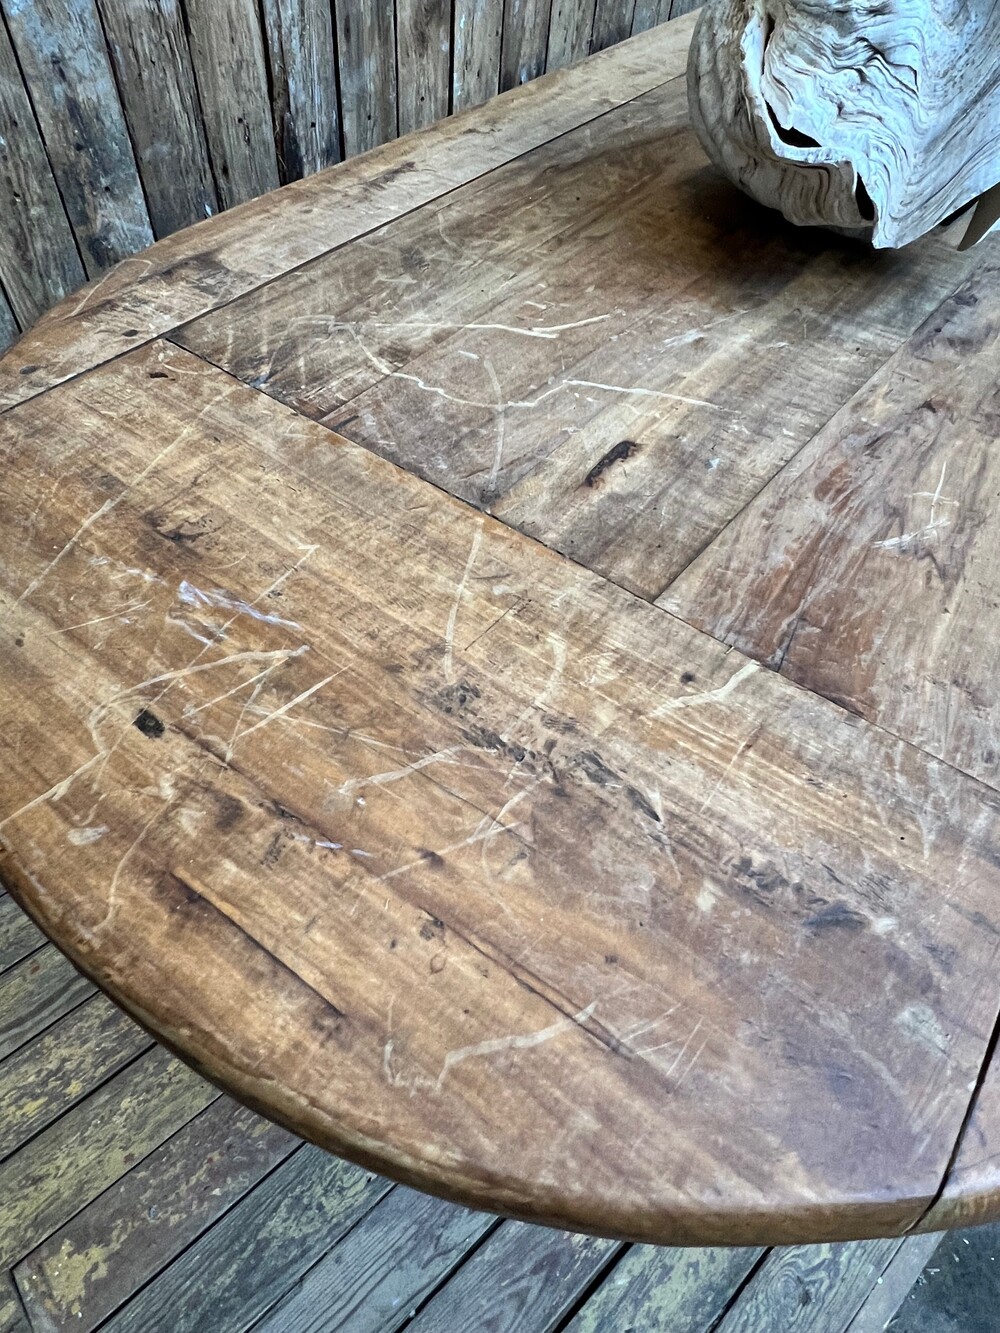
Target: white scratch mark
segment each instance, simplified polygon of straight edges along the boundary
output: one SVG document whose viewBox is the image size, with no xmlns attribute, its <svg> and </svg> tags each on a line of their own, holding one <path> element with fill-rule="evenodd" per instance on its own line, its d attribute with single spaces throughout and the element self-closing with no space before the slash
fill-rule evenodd
<svg viewBox="0 0 1000 1333">
<path fill-rule="evenodd" d="M 76 846 L 84 846 L 93 844 L 109 831 L 106 825 L 81 828 L 75 828 L 70 830 L 67 835 L 67 841 Z"/>
<path fill-rule="evenodd" d="M 477 558 L 483 536 L 483 522 L 481 518 L 474 533 L 470 552 L 464 570 L 456 590 L 455 597 L 447 620 L 445 632 L 445 647 L 443 663 L 445 679 L 450 682 L 453 678 L 453 658 L 455 629 L 460 605 L 469 576 Z"/>
<path fill-rule="evenodd" d="M 434 1086 L 436 1091 L 440 1090 L 449 1072 L 458 1064 L 468 1059 L 488 1057 L 511 1050 L 531 1049 L 547 1042 L 576 1027 L 581 1026 L 590 1019 L 596 1010 L 598 1001 L 594 1000 L 587 1007 L 570 1017 L 564 1017 L 546 1028 L 528 1034 L 516 1034 L 487 1040 L 451 1051 L 446 1054 L 444 1063 Z"/>
<path fill-rule="evenodd" d="M 272 722 L 283 716 L 315 694 L 348 668 L 344 667 L 322 679 L 252 725 L 238 736 L 234 735 L 227 754 L 231 755 L 236 743 L 257 731 L 267 726 Z"/>
<path fill-rule="evenodd" d="M 661 717 L 673 712 L 688 708 L 721 701 L 725 699 L 735 691 L 743 681 L 760 669 L 760 664 L 752 660 L 747 662 L 723 685 L 715 689 L 701 692 L 665 701 L 652 711 L 651 717 Z"/>
<path fill-rule="evenodd" d="M 181 600 L 190 606 L 218 608 L 234 611 L 238 614 L 244 614 L 264 623 L 299 630 L 303 627 L 296 622 L 282 618 L 277 615 L 264 613 L 255 609 L 255 604 L 234 598 L 220 590 L 205 591 L 198 588 L 185 579 L 178 585 L 178 594 Z"/>
</svg>

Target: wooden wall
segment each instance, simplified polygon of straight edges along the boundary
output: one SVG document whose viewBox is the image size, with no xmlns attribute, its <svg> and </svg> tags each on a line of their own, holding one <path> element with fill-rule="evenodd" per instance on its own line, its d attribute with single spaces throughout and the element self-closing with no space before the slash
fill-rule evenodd
<svg viewBox="0 0 1000 1333">
<path fill-rule="evenodd" d="M 0 348 L 56 301 L 122 258 L 176 229 L 532 79 L 695 7 L 695 0 L 0 0 Z"/>
</svg>

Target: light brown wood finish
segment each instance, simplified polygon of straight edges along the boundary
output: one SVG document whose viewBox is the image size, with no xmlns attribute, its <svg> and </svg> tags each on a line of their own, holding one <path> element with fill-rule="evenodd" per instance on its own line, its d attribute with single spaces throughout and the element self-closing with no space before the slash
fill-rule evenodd
<svg viewBox="0 0 1000 1333">
<path fill-rule="evenodd" d="M 779 675 L 620 586 L 640 566 L 603 545 L 590 571 L 386 459 L 299 411 L 259 391 L 271 300 L 315 318 L 307 293 L 406 311 L 402 346 L 333 354 L 337 377 L 368 379 L 360 395 L 416 388 L 414 433 L 453 460 L 447 482 L 460 492 L 466 435 L 476 464 L 505 390 L 526 393 L 542 439 L 580 422 L 552 387 L 633 395 L 675 405 L 674 448 L 713 403 L 745 427 L 713 441 L 744 479 L 712 513 L 709 539 L 794 452 L 836 407 L 819 365 L 844 401 L 967 273 L 969 263 L 930 243 L 887 269 L 838 242 L 738 219 L 697 166 L 669 84 L 595 122 L 608 69 L 648 71 L 665 38 L 653 33 L 537 90 L 548 126 L 516 120 L 527 94 L 409 143 L 414 183 L 396 214 L 469 181 L 460 146 L 478 138 L 478 183 L 419 215 L 379 233 L 353 218 L 355 244 L 182 333 L 196 352 L 157 340 L 12 407 L 0 420 L 5 524 L 0 530 L 0 684 L 14 720 L 0 735 L 6 783 L 0 815 L 0 874 L 71 958 L 155 1033 L 222 1085 L 309 1138 L 406 1181 L 470 1204 L 575 1229 L 675 1244 L 831 1240 L 939 1225 L 938 1196 L 963 1204 L 960 1167 L 973 1088 L 988 1075 L 996 1022 L 998 794 L 989 784 Z M 199 290 L 174 250 L 178 307 L 219 304 L 261 282 L 266 219 L 285 232 L 270 271 L 287 272 L 315 240 L 324 194 L 318 180 L 243 213 L 248 268 L 234 278 L 189 239 Z M 673 560 L 691 558 L 706 529 L 694 467 L 684 456 L 657 483 L 682 492 L 669 533 Z M 633 451 L 607 458 L 623 420 L 611 408 L 602 454 L 581 453 L 578 485 L 595 492 L 633 467 Z M 449 350 L 484 360 L 492 347 L 496 397 L 427 374 Z M 637 312 L 638 324 L 579 304 L 582 272 Z M 319 367 L 305 335 L 295 345 L 308 410 L 322 409 Z M 713 288 L 739 335 L 729 350 L 703 327 Z M 792 438 L 763 449 L 755 431 L 781 397 Z M 755 338 L 794 347 L 760 373 L 741 365 Z M 482 151 L 505 130 L 535 157 L 512 166 L 509 137 L 488 180 Z M 559 512 L 559 473 L 541 469 L 533 495 L 544 513 Z M 326 180 L 340 213 L 357 169 L 351 163 Z M 978 1186 L 965 1200 L 987 1214 L 1000 1200 Z M 298 236 L 290 197 L 314 211 Z M 603 519 L 626 534 L 633 509 Z M 646 591 L 661 565 L 648 543 Z M 139 1298 L 123 1328 L 151 1316 Z M 461 414 L 435 417 L 445 392 Z M 645 259 L 635 238 L 661 236 Z M 599 180 L 583 203 L 587 163 Z M 616 257 L 631 245 L 635 278 Z M 494 429 L 489 458 L 511 438 Z"/>
<path fill-rule="evenodd" d="M 658 1240 L 800 1239 L 903 1229 L 918 1218 L 939 1185 L 993 1029 L 993 934 L 967 917 L 992 922 L 997 800 L 984 787 L 808 694 L 179 350 L 160 344 L 16 408 L 2 423 L 10 521 L 3 538 L 5 683 L 19 725 L 7 739 L 3 875 L 64 948 L 121 1002 L 220 1081 L 321 1143 L 458 1199 L 577 1227 Z M 41 730 L 52 740 L 34 751 L 17 739 Z M 63 475 L 56 505 L 42 473 Z M 101 442 L 101 472 L 82 466 Z"/>
<path fill-rule="evenodd" d="M 130 259 L 52 311 L 0 359 L 0 411 L 251 290 L 300 265 L 506 163 L 683 73 L 692 24 L 689 19 L 603 53 L 586 66 L 560 71 L 481 107 L 338 168 L 335 177 L 322 173 L 208 221 L 183 235 L 167 238 L 142 255 Z"/>
</svg>

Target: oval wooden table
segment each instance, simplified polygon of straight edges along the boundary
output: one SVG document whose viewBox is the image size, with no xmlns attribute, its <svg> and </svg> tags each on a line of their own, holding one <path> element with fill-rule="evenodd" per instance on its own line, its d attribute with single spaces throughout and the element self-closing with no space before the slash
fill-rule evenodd
<svg viewBox="0 0 1000 1333">
<path fill-rule="evenodd" d="M 683 69 L 691 22 L 684 19 L 458 118 L 165 240 L 54 311 L 0 362 L 1 878 L 64 952 L 164 1042 L 237 1097 L 341 1155 L 469 1204 L 577 1229 L 672 1243 L 812 1241 L 936 1228 L 1000 1213 L 1000 1105 L 995 1061 L 1000 888 L 997 354 L 1000 302 L 995 249 L 960 256 L 935 237 L 893 256 L 792 229 L 738 197 L 710 171 L 687 125 Z"/>
</svg>

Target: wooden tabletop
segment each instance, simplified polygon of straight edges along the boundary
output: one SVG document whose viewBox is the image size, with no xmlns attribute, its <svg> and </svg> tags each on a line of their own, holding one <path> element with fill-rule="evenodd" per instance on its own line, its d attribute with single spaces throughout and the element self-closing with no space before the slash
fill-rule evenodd
<svg viewBox="0 0 1000 1333">
<path fill-rule="evenodd" d="M 1000 888 L 997 365 L 1000 287 L 995 247 L 959 255 L 934 238 L 892 255 L 789 226 L 735 194 L 707 165 L 686 122 L 686 18 L 459 117 L 168 238 L 52 312 L 0 361 L 0 700 L 0 875 L 80 969 L 206 1076 L 313 1141 L 397 1178 L 474 1205 L 571 1228 L 669 1243 L 809 1241 L 932 1229 L 1000 1214 L 1000 1076 L 994 1064 Z"/>
</svg>

